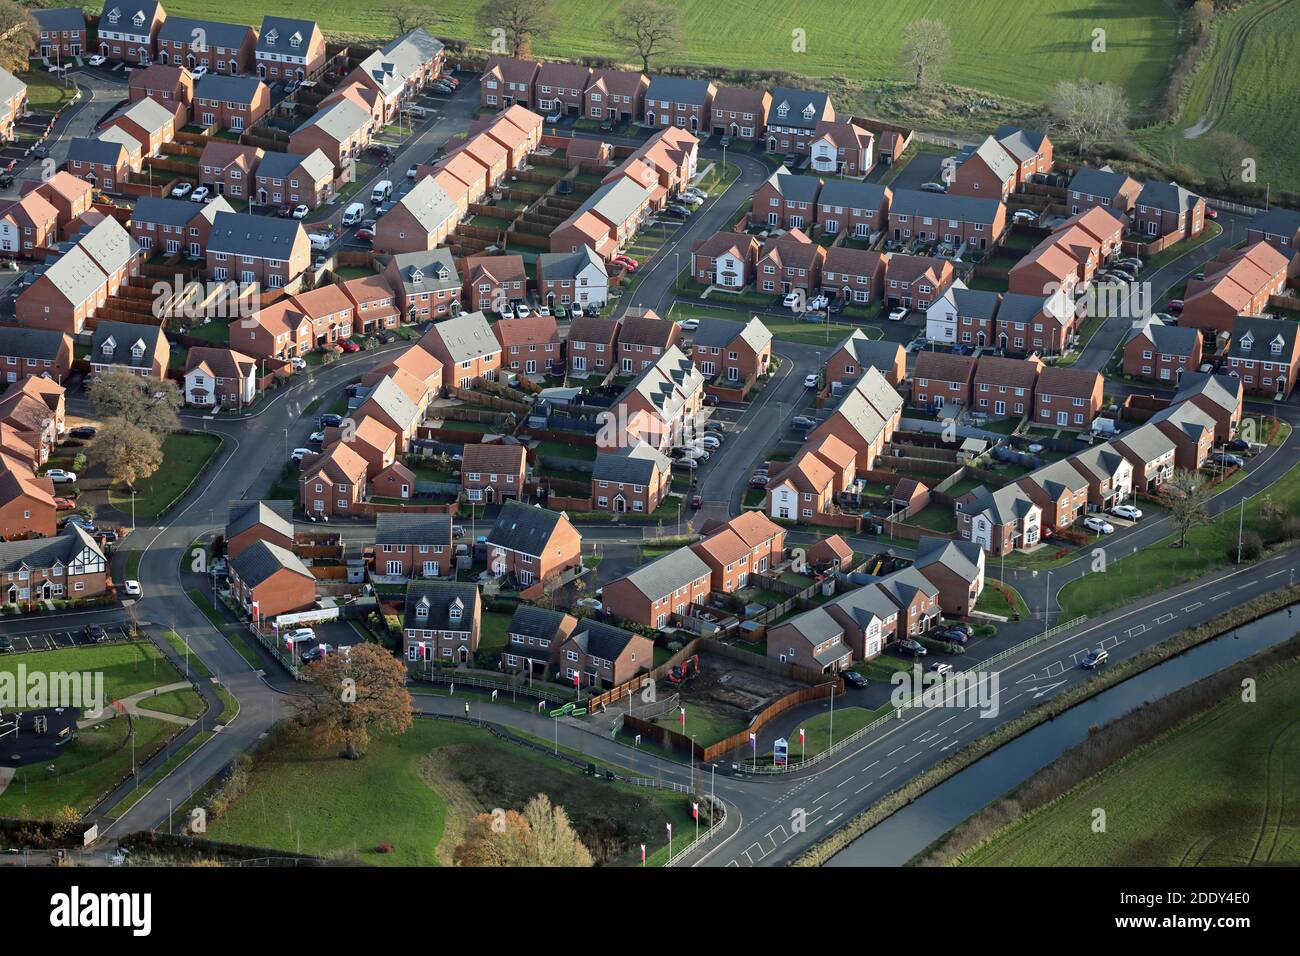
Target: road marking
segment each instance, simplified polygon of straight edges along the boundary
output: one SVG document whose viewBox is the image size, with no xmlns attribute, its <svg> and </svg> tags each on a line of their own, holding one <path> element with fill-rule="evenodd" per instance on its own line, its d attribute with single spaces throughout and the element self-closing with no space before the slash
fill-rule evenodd
<svg viewBox="0 0 1300 956">
<path fill-rule="evenodd" d="M 875 760 L 870 764 L 863 768 L 862 769 L 863 772 L 869 770 L 880 762 L 879 760 Z"/>
<path fill-rule="evenodd" d="M 1126 635 L 1130 637 L 1139 636 L 1147 631 L 1147 625 L 1143 624 L 1139 624 L 1126 630 Z"/>
<path fill-rule="evenodd" d="M 1006 700 L 1001 702 L 1008 705 L 1023 696 L 1023 694 L 1018 694 Z"/>
<path fill-rule="evenodd" d="M 1168 623 L 1174 620 L 1175 615 L 1171 613 L 1167 613 L 1157 618 L 1155 622 L 1157 626 Z"/>
<path fill-rule="evenodd" d="M 1229 596 L 1232 593 L 1229 591 L 1225 591 L 1210 598 L 1209 601 L 1216 601 L 1221 598 Z"/>
<path fill-rule="evenodd" d="M 820 801 L 829 795 L 830 791 L 828 791 L 819 796 L 814 798 L 814 802 Z"/>
<path fill-rule="evenodd" d="M 855 794 L 860 794 L 868 789 L 874 785 L 874 781 L 869 783 L 863 787 L 855 791 Z"/>
<path fill-rule="evenodd" d="M 904 765 L 909 762 L 916 757 L 921 756 L 921 752 L 918 751 L 917 753 L 910 756 L 903 761 Z"/>
<path fill-rule="evenodd" d="M 959 733 L 969 727 L 973 725 L 974 721 L 971 721 L 954 731 L 954 735 Z"/>
<path fill-rule="evenodd" d="M 836 785 L 836 789 L 843 786 L 848 783 L 853 779 L 855 775 L 851 775 Z"/>
<path fill-rule="evenodd" d="M 947 718 L 938 724 L 940 727 L 959 716 L 955 714 Z"/>
<path fill-rule="evenodd" d="M 1280 575 L 1289 573 L 1289 569 L 1284 569 L 1265 576 L 1267 580 Z"/>
<path fill-rule="evenodd" d="M 898 768 L 895 766 L 886 771 L 882 774 L 880 779 L 884 780 L 883 778 Z"/>
<path fill-rule="evenodd" d="M 838 814 L 826 821 L 825 825 L 830 826 L 833 824 L 843 816 L 843 814 Z"/>
<path fill-rule="evenodd" d="M 904 749 L 905 749 L 905 745 L 899 747 L 894 750 L 887 753 L 886 757 L 892 756 L 896 753 Z"/>
<path fill-rule="evenodd" d="M 931 749 L 941 743 L 942 741 L 947 739 L 947 735 L 945 735 L 930 743 Z"/>
<path fill-rule="evenodd" d="M 1204 603 L 1199 601 L 1187 606 L 1182 608 L 1183 613 L 1188 613 L 1202 607 Z"/>
<path fill-rule="evenodd" d="M 1250 582 L 1241 585 L 1236 588 L 1237 591 L 1248 589 L 1254 586 L 1254 582 Z"/>
</svg>

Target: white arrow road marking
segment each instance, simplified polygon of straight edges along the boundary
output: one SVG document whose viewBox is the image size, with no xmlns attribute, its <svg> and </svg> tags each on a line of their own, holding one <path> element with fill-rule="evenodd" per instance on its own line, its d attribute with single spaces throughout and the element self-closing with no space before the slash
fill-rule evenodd
<svg viewBox="0 0 1300 956">
<path fill-rule="evenodd" d="M 842 814 L 838 814 L 826 821 L 826 826 L 831 826 L 844 815 Z"/>
<path fill-rule="evenodd" d="M 959 745 L 960 741 L 957 739 L 953 739 L 952 741 L 941 748 L 941 752 L 944 752 L 951 748 Z"/>
<path fill-rule="evenodd" d="M 1041 697 L 1045 694 L 1058 687 L 1068 682 L 1062 680 L 1043 686 L 1037 686 L 1027 689 L 1027 693 L 1032 692 L 1035 700 Z"/>
</svg>

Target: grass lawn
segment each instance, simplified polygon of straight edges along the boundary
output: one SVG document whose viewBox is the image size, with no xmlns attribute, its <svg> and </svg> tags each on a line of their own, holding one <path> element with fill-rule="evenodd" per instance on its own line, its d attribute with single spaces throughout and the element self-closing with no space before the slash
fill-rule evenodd
<svg viewBox="0 0 1300 956">
<path fill-rule="evenodd" d="M 872 680 L 888 682 L 894 673 L 901 670 L 910 672 L 913 668 L 913 660 L 906 659 L 886 654 L 882 654 L 871 660 L 855 665 L 854 669 L 862 673 Z"/>
<path fill-rule="evenodd" d="M 686 717 L 684 730 L 677 710 L 673 710 L 652 721 L 660 726 L 694 737 L 697 743 L 703 746 L 709 746 L 745 729 L 748 723 L 738 716 L 728 713 L 722 713 L 714 710 L 707 705 L 687 699 L 685 703 Z"/>
<path fill-rule="evenodd" d="M 483 611 L 481 617 L 479 652 L 496 658 L 504 648 L 507 642 L 507 629 L 513 615 L 509 613 L 490 611 Z"/>
<path fill-rule="evenodd" d="M 0 656 L 0 673 L 17 674 L 17 666 L 24 665 L 28 673 L 102 673 L 105 703 L 179 680 L 179 676 L 155 645 L 147 640 Z"/>
<path fill-rule="evenodd" d="M 1023 619 L 1028 613 L 1026 603 L 1016 589 L 991 578 L 985 578 L 984 587 L 976 604 L 976 610 L 1009 618 L 1018 613 Z M 1004 587 L 1009 594 L 1010 601 L 1008 595 L 1003 593 Z"/>
<path fill-rule="evenodd" d="M 163 465 L 155 474 L 139 483 L 134 504 L 134 513 L 137 519 L 153 519 L 167 511 L 186 491 L 219 450 L 222 440 L 216 434 L 178 432 L 168 435 L 163 442 Z M 110 491 L 110 504 L 126 513 L 132 513 L 132 496 L 120 489 Z"/>
<path fill-rule="evenodd" d="M 249 788 L 228 814 L 209 822 L 210 838 L 331 856 L 355 856 L 370 864 L 409 866 L 451 865 L 454 848 L 473 815 L 499 807 L 519 810 L 537 792 L 545 792 L 565 810 L 590 847 L 597 831 L 606 838 L 608 862 L 639 865 L 639 843 L 645 842 L 652 853 L 665 841 L 667 821 L 684 832 L 690 809 L 684 797 L 603 782 L 546 756 L 498 742 L 483 729 L 417 719 L 408 734 L 374 740 L 364 760 L 348 761 L 311 752 L 299 738 L 285 736 L 273 742 L 254 767 Z M 382 843 L 391 844 L 391 853 L 379 852 Z"/>
<path fill-rule="evenodd" d="M 206 709 L 202 699 L 196 691 L 190 688 L 167 692 L 143 699 L 138 704 L 143 709 L 193 719 L 197 719 Z"/>
<path fill-rule="evenodd" d="M 1141 596 L 1158 592 L 1220 569 L 1227 565 L 1226 549 L 1230 541 L 1235 542 L 1239 517 L 1237 508 L 1229 508 L 1225 513 L 1192 529 L 1183 548 L 1178 548 L 1176 533 L 1133 555 L 1114 562 L 1106 573 L 1090 573 L 1067 584 L 1058 595 L 1062 621 L 1081 615 L 1093 616 L 1130 603 Z M 1291 516 L 1300 512 L 1300 465 L 1296 465 L 1269 488 L 1247 500 L 1244 513 L 1244 531 L 1256 531 L 1267 541 L 1269 528 L 1260 513 L 1268 500 Z"/>
<path fill-rule="evenodd" d="M 1300 696 L 1300 664 L 1294 661 L 1261 676 L 1257 702 L 1246 707 L 1233 695 L 1197 719 L 1133 753 L 1078 785 L 1063 797 L 1021 819 L 966 856 L 961 863 L 980 866 L 1171 867 L 1190 865 L 1215 867 L 1253 865 L 1294 866 L 1300 862 L 1300 803 L 1282 798 L 1300 752 L 1294 703 Z M 1107 832 L 1099 837 L 1087 824 L 1096 807 L 1107 808 Z"/>
<path fill-rule="evenodd" d="M 135 718 L 130 721 L 124 716 L 116 716 L 90 728 L 77 731 L 77 740 L 63 747 L 53 765 L 58 769 L 55 774 L 48 773 L 44 762 L 19 768 L 4 793 L 0 795 L 0 817 L 35 819 L 49 819 L 63 806 L 70 806 L 83 814 L 96 804 L 115 786 L 130 774 L 132 766 L 131 727 L 135 729 L 135 749 L 137 766 L 166 740 L 180 730 L 178 725 L 153 718 Z"/>
<path fill-rule="evenodd" d="M 800 749 L 798 731 L 793 731 L 789 739 L 791 759 L 797 759 L 803 752 L 812 757 L 827 749 L 832 744 L 859 730 L 879 717 L 879 712 L 856 706 L 835 708 L 833 719 L 829 711 L 814 717 L 803 723 L 802 727 L 805 731 L 805 747 Z"/>
<path fill-rule="evenodd" d="M 28 105 L 34 111 L 54 111 L 69 101 L 76 92 L 76 86 L 70 82 L 66 84 L 44 69 L 14 74 L 27 85 Z"/>
<path fill-rule="evenodd" d="M 883 337 L 879 327 L 855 325 L 836 321 L 812 323 L 792 318 L 779 318 L 763 314 L 759 318 L 776 339 L 832 348 L 845 338 L 855 329 L 861 329 L 869 339 L 878 339 Z M 741 318 L 733 309 L 711 309 L 706 303 L 696 304 L 678 300 L 673 303 L 668 317 L 676 321 L 688 318 L 722 318 L 734 321 Z M 771 301 L 769 296 L 763 301 L 763 307 L 770 307 Z M 720 296 L 719 302 L 730 302 L 730 297 Z"/>
<path fill-rule="evenodd" d="M 957 521 L 955 513 L 952 507 L 938 504 L 931 504 L 907 521 L 907 523 L 935 531 L 950 532 L 957 530 Z"/>
</svg>

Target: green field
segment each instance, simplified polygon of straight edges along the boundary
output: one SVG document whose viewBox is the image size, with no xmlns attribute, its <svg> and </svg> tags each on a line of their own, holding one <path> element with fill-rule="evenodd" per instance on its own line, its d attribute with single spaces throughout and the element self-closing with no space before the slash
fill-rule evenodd
<svg viewBox="0 0 1300 956">
<path fill-rule="evenodd" d="M 1205 175 L 1218 175 L 1207 155 L 1205 135 L 1190 139 L 1183 134 L 1190 128 L 1230 130 L 1243 138 L 1255 150 L 1249 155 L 1257 161 L 1257 182 L 1294 189 L 1300 180 L 1300 158 L 1294 148 L 1294 131 L 1300 123 L 1300 98 L 1295 69 L 1295 39 L 1300 33 L 1300 5 L 1272 0 L 1254 0 L 1216 22 L 1211 50 L 1188 84 L 1177 124 L 1139 131 L 1134 138 L 1162 160 L 1193 165 Z"/>
<path fill-rule="evenodd" d="M 181 678 L 153 644 L 147 641 L 124 643 L 0 656 L 0 672 L 15 674 L 21 664 L 28 673 L 102 673 L 106 702 L 126 697 L 157 686 L 173 683 Z"/>
<path fill-rule="evenodd" d="M 137 703 L 141 709 L 193 719 L 200 717 L 205 709 L 202 697 L 193 689 L 186 688 L 155 695 L 142 699 Z"/>
<path fill-rule="evenodd" d="M 1005 0 L 969 0 L 957 7 L 945 0 L 895 0 L 884 5 L 849 0 L 829 0 L 801 6 L 773 0 L 673 0 L 681 11 L 687 48 L 664 57 L 664 64 L 724 66 L 735 70 L 784 70 L 812 77 L 844 77 L 864 84 L 906 78 L 898 60 L 901 30 L 909 21 L 926 16 L 947 19 L 956 42 L 947 80 L 1003 96 L 1030 99 L 1044 96 L 1060 76 L 1106 79 L 1120 83 L 1134 102 L 1146 101 L 1163 83 L 1176 48 L 1177 17 L 1172 4 L 1159 0 L 1047 0 L 1017 6 L 1010 16 Z M 534 40 L 533 53 L 541 57 L 602 56 L 630 62 L 628 55 L 611 41 L 604 26 L 623 0 L 554 0 L 555 35 Z M 383 5 L 366 6 L 330 0 L 311 9 L 326 33 L 389 37 L 394 29 Z M 483 0 L 416 0 L 438 14 L 435 34 L 487 47 L 489 38 L 474 20 Z M 169 14 L 259 24 L 265 6 L 240 0 L 179 0 L 167 9 Z M 1107 29 L 1107 53 L 1091 53 L 1092 29 L 1101 26 Z M 792 52 L 792 31 L 806 30 L 806 52 Z"/>
<path fill-rule="evenodd" d="M 1131 603 L 1138 597 L 1158 592 L 1227 567 L 1226 549 L 1229 541 L 1235 542 L 1240 516 L 1246 533 L 1254 531 L 1267 543 L 1271 526 L 1262 515 L 1265 502 L 1271 502 L 1289 515 L 1300 513 L 1300 464 L 1292 468 L 1267 490 L 1247 500 L 1243 516 L 1234 508 L 1190 530 L 1184 548 L 1178 548 L 1176 535 L 1164 539 L 1134 555 L 1114 563 L 1106 573 L 1089 573 L 1070 582 L 1057 594 L 1062 621 L 1081 615 L 1093 616 Z"/>
<path fill-rule="evenodd" d="M 652 722 L 660 726 L 694 738 L 697 744 L 706 747 L 725 739 L 745 729 L 747 722 L 731 713 L 718 711 L 702 703 L 687 699 L 684 703 L 686 711 L 686 718 L 684 731 L 680 718 L 679 711 L 675 708 L 657 718 Z"/>
<path fill-rule="evenodd" d="M 541 755 L 496 742 L 486 731 L 437 721 L 417 720 L 407 734 L 374 741 L 364 760 L 350 761 L 314 754 L 295 738 L 280 738 L 260 758 L 252 771 L 249 789 L 227 814 L 209 822 L 208 835 L 215 839 L 330 856 L 354 856 L 369 864 L 420 866 L 450 865 L 455 844 L 472 815 L 497 807 L 518 809 L 539 791 L 566 808 L 589 848 L 601 841 L 611 862 L 629 863 L 638 843 L 645 842 L 652 853 L 663 843 L 668 820 L 683 834 L 690 811 L 683 798 L 586 778 L 580 771 Z M 383 843 L 391 844 L 391 853 L 378 851 Z"/>
<path fill-rule="evenodd" d="M 139 483 L 134 503 L 134 516 L 139 520 L 156 518 L 169 509 L 188 488 L 220 448 L 222 438 L 213 434 L 178 432 L 167 435 L 163 442 L 163 465 L 155 474 Z M 115 488 L 110 493 L 110 503 L 125 513 L 132 514 L 132 496 L 122 488 Z"/>
<path fill-rule="evenodd" d="M 1300 664 L 1294 662 L 1261 677 L 1257 702 L 1246 705 L 1234 695 L 1196 720 L 1134 753 L 1080 784 L 1062 798 L 1020 820 L 963 858 L 963 864 L 981 866 L 1231 866 L 1300 864 L 1300 804 L 1285 798 L 1300 782 L 1300 729 L 1294 703 L 1300 694 Z M 1106 809 L 1106 833 L 1094 833 L 1091 826 L 1095 807 Z"/>
</svg>

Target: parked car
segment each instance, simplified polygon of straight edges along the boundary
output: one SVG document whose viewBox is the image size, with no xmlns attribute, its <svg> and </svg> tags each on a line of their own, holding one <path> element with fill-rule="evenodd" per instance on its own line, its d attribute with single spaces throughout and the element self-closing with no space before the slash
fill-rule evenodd
<svg viewBox="0 0 1300 956">
<path fill-rule="evenodd" d="M 1174 299 L 1169 302 L 1168 306 L 1170 311 L 1175 314 L 1181 314 L 1184 308 L 1184 300 L 1180 299 Z"/>
<path fill-rule="evenodd" d="M 911 639 L 905 638 L 897 642 L 900 650 L 918 657 L 926 656 L 927 650 L 921 643 Z"/>
<path fill-rule="evenodd" d="M 309 443 L 315 445 L 323 445 L 326 436 L 324 431 L 315 431 L 309 437 Z"/>
<path fill-rule="evenodd" d="M 330 645 L 322 643 L 304 652 L 301 659 L 304 664 L 309 664 L 322 659 L 335 649 Z"/>
<path fill-rule="evenodd" d="M 88 62 L 90 66 L 96 67 L 103 66 L 107 61 L 106 57 L 101 54 L 96 54 L 89 57 Z"/>
<path fill-rule="evenodd" d="M 191 69 L 191 74 L 194 80 L 198 80 L 208 74 L 208 66 L 204 64 L 200 64 Z"/>
<path fill-rule="evenodd" d="M 138 597 L 142 595 L 142 591 L 140 583 L 135 580 L 126 580 L 123 585 L 124 593 L 128 596 Z"/>
<path fill-rule="evenodd" d="M 714 394 L 706 392 L 702 403 L 707 407 L 717 407 L 720 403 L 720 399 Z"/>
<path fill-rule="evenodd" d="M 59 468 L 55 468 L 47 471 L 45 476 L 56 484 L 67 483 L 73 483 L 77 481 L 77 476 L 75 472 L 69 471 Z"/>
<path fill-rule="evenodd" d="M 695 495 L 691 497 L 690 505 L 691 510 L 698 510 L 702 505 L 702 497 L 698 495 Z"/>
<path fill-rule="evenodd" d="M 683 458 L 677 458 L 672 463 L 672 469 L 676 470 L 693 471 L 698 469 L 698 463 L 694 460 Z"/>
<path fill-rule="evenodd" d="M 55 497 L 54 500 L 56 507 L 56 511 L 74 510 L 76 506 L 73 500 L 63 497 Z"/>
<path fill-rule="evenodd" d="M 302 627 L 291 630 L 285 634 L 285 639 L 294 643 L 297 643 L 304 640 L 309 641 L 315 639 L 315 631 L 310 627 Z"/>
<path fill-rule="evenodd" d="M 308 363 L 301 357 L 295 356 L 290 358 L 290 364 L 293 369 L 298 370 L 306 369 Z"/>
<path fill-rule="evenodd" d="M 375 237 L 374 233 L 371 229 L 359 228 L 354 234 L 354 238 L 359 241 L 373 243 Z"/>
<path fill-rule="evenodd" d="M 938 631 L 933 635 L 935 639 L 963 645 L 969 640 L 968 635 L 962 631 L 954 627 L 947 627 Z"/>
<path fill-rule="evenodd" d="M 1013 222 L 1025 222 L 1023 223 L 1033 222 L 1038 219 L 1038 215 L 1035 211 L 1027 209 L 1019 209 L 1013 215 Z"/>
<path fill-rule="evenodd" d="M 304 204 L 300 204 L 291 210 L 291 218 L 298 220 L 302 220 L 309 214 L 310 210 L 308 206 Z"/>
<path fill-rule="evenodd" d="M 665 208 L 666 211 L 679 213 L 684 217 L 689 217 L 694 213 L 690 208 L 679 203 L 669 203 Z"/>
<path fill-rule="evenodd" d="M 1094 515 L 1085 516 L 1083 523 L 1086 528 L 1102 535 L 1111 535 L 1115 530 L 1113 525 L 1101 518 Z"/>
<path fill-rule="evenodd" d="M 1245 439 L 1237 438 L 1229 441 L 1223 446 L 1226 451 L 1235 452 L 1249 452 L 1251 449 L 1251 443 Z"/>
<path fill-rule="evenodd" d="M 97 429 L 92 426 L 77 426 L 69 431 L 69 436 L 73 438 L 82 439 L 87 439 L 92 438 L 97 434 Z"/>
<path fill-rule="evenodd" d="M 757 489 L 764 489 L 769 484 L 769 476 L 756 474 L 749 479 L 749 487 Z"/>
<path fill-rule="evenodd" d="M 722 443 L 721 438 L 715 433 L 709 433 L 698 439 L 704 447 L 713 450 L 720 448 Z"/>
<path fill-rule="evenodd" d="M 635 271 L 639 266 L 639 261 L 629 255 L 621 254 L 613 258 L 614 262 L 625 265 L 629 271 Z"/>
<path fill-rule="evenodd" d="M 300 465 L 302 461 L 308 454 L 316 454 L 315 449 L 299 447 L 292 450 L 290 457 L 293 462 Z"/>
<path fill-rule="evenodd" d="M 0 653 L 11 653 L 16 650 L 10 638 L 4 636 L 0 636 Z"/>
<path fill-rule="evenodd" d="M 532 314 L 530 306 L 525 302 L 521 301 L 515 304 L 515 309 L 516 313 L 519 318 L 529 318 Z"/>
<path fill-rule="evenodd" d="M 800 415 L 792 418 L 790 423 L 792 427 L 802 429 L 810 429 L 816 427 L 817 421 L 814 417 Z"/>
<path fill-rule="evenodd" d="M 186 181 L 182 181 L 175 186 L 171 191 L 172 198 L 183 198 L 189 195 L 193 188 L 192 184 Z"/>
<path fill-rule="evenodd" d="M 804 301 L 804 293 L 797 291 L 791 291 L 783 296 L 781 301 L 784 308 L 794 309 L 800 307 Z"/>
<path fill-rule="evenodd" d="M 906 318 L 909 312 L 907 308 L 899 306 L 891 310 L 888 315 L 888 320 L 892 322 L 902 321 Z"/>
<path fill-rule="evenodd" d="M 684 190 L 685 195 L 686 194 L 698 197 L 702 200 L 708 199 L 708 193 L 700 188 L 693 186 L 691 186 Z"/>
<path fill-rule="evenodd" d="M 798 162 L 796 154 L 785 154 L 783 157 L 782 164 L 784 168 L 793 170 Z"/>
<path fill-rule="evenodd" d="M 840 673 L 846 683 L 858 688 L 864 688 L 868 686 L 868 680 L 859 672 L 852 670 L 847 670 Z"/>
<path fill-rule="evenodd" d="M 932 181 L 921 184 L 920 189 L 923 191 L 934 193 L 947 193 L 947 186 L 939 182 Z"/>
<path fill-rule="evenodd" d="M 1244 459 L 1239 455 L 1228 453 L 1220 453 L 1212 456 L 1212 461 L 1216 464 L 1224 468 L 1231 467 L 1244 467 L 1245 463 Z"/>
<path fill-rule="evenodd" d="M 617 125 L 615 120 L 607 119 L 600 124 L 599 129 L 602 132 L 612 132 Z"/>
<path fill-rule="evenodd" d="M 1095 669 L 1099 667 L 1108 660 L 1108 652 L 1104 649 L 1098 648 L 1087 653 L 1081 661 L 1081 665 L 1086 669 Z"/>
<path fill-rule="evenodd" d="M 1136 521 L 1142 517 L 1142 510 L 1132 505 L 1121 504 L 1111 508 L 1108 512 L 1115 516 L 1123 518 L 1127 520 Z"/>
<path fill-rule="evenodd" d="M 829 300 L 827 296 L 820 294 L 811 299 L 808 303 L 808 310 L 821 310 L 826 309 L 829 305 Z"/>
<path fill-rule="evenodd" d="M 209 199 L 210 191 L 207 186 L 201 185 L 197 188 L 189 195 L 192 202 L 205 202 Z"/>
<path fill-rule="evenodd" d="M 95 643 L 103 642 L 106 638 L 106 632 L 103 626 L 99 624 L 88 624 L 84 630 L 84 637 L 88 640 Z"/>
<path fill-rule="evenodd" d="M 811 373 L 805 376 L 804 383 L 804 388 L 815 388 L 819 387 L 820 381 L 819 373 Z"/>
<path fill-rule="evenodd" d="M 664 208 L 659 214 L 673 219 L 684 220 L 690 214 L 670 206 Z"/>
<path fill-rule="evenodd" d="M 350 339 L 345 339 L 339 343 L 345 352 L 354 353 L 360 350 L 360 345 L 356 342 Z"/>
<path fill-rule="evenodd" d="M 687 319 L 681 320 L 676 324 L 684 331 L 693 332 L 699 328 L 700 323 L 698 319 Z"/>
<path fill-rule="evenodd" d="M 317 424 L 323 427 L 338 427 L 342 425 L 343 417 L 334 413 L 327 413 L 318 417 Z"/>
<path fill-rule="evenodd" d="M 683 192 L 677 199 L 678 202 L 694 207 L 702 205 L 704 200 L 695 195 Z"/>
</svg>

